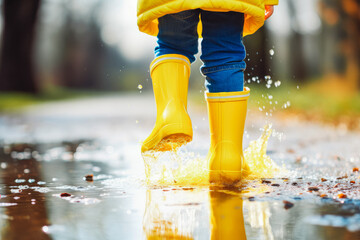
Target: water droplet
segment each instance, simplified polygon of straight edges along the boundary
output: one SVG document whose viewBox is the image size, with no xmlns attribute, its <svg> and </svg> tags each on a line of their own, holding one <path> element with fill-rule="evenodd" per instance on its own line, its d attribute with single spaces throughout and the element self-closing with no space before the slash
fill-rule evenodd
<svg viewBox="0 0 360 240">
<path fill-rule="evenodd" d="M 43 225 L 42 230 L 44 233 L 48 233 L 49 231 L 49 230 L 48 226 L 44 226 Z"/>
<path fill-rule="evenodd" d="M 277 80 L 279 81 L 277 81 L 274 83 L 275 87 L 279 87 L 281 85 L 281 81 Z"/>
<path fill-rule="evenodd" d="M 138 86 L 139 91 L 140 90 L 144 87 L 140 84 Z"/>
<path fill-rule="evenodd" d="M 272 57 L 273 56 L 275 52 L 272 48 L 271 50 L 270 48 L 269 53 Z"/>
<path fill-rule="evenodd" d="M 289 107 L 290 107 L 291 104 L 290 101 L 287 101 L 287 102 L 283 104 L 282 108 L 286 108 L 285 109 Z"/>
<path fill-rule="evenodd" d="M 25 179 L 15 179 L 15 183 L 22 183 L 26 181 Z"/>
</svg>

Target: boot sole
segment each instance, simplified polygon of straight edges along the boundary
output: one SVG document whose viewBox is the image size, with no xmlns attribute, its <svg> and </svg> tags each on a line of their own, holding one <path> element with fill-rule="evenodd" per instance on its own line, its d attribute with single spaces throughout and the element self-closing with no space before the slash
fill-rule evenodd
<svg viewBox="0 0 360 240">
<path fill-rule="evenodd" d="M 173 134 L 166 137 L 161 140 L 160 143 L 153 148 L 154 151 L 158 151 L 162 152 L 167 151 L 175 151 L 182 146 L 187 144 L 187 143 L 191 141 L 191 137 L 188 135 L 181 133 L 177 134 Z"/>
<path fill-rule="evenodd" d="M 192 141 L 192 129 L 184 129 L 183 124 L 170 124 L 161 128 L 158 132 L 152 139 L 148 141 L 143 143 L 142 152 L 151 151 L 149 150 L 160 151 L 167 151 L 174 150 L 174 147 L 176 147 L 175 150 L 191 141 Z M 151 146 L 149 147 L 144 147 L 146 146 Z"/>
</svg>

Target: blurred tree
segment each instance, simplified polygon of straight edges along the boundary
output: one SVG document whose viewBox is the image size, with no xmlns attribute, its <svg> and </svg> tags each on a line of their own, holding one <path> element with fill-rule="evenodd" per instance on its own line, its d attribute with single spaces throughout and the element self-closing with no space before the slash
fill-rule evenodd
<svg viewBox="0 0 360 240">
<path fill-rule="evenodd" d="M 3 13 L 4 25 L 2 37 L 2 42 L 0 60 L 0 91 L 17 91 L 34 93 L 38 92 L 34 71 L 33 60 L 33 52 L 34 41 L 38 12 L 41 0 L 3 0 Z"/>
<path fill-rule="evenodd" d="M 95 1 L 86 7 L 88 12 L 85 16 L 81 16 L 68 4 L 63 4 L 64 17 L 65 21 L 60 30 L 58 47 L 59 55 L 59 62 L 56 68 L 57 83 L 67 88 L 77 89 L 100 90 L 109 90 L 120 89 L 123 87 L 120 83 L 121 67 L 126 62 L 118 51 L 113 47 L 106 44 L 103 40 L 101 35 L 102 27 L 99 22 L 99 10 L 105 2 L 99 1 Z"/>
<path fill-rule="evenodd" d="M 244 38 L 244 44 L 246 48 L 247 56 L 246 60 L 247 68 L 246 66 L 245 76 L 246 76 L 245 80 L 252 77 L 259 77 L 259 79 L 264 79 L 265 76 L 270 74 L 271 69 L 270 66 L 270 60 L 269 62 L 271 56 L 269 55 L 267 50 L 269 50 L 271 46 L 268 46 L 268 31 L 266 27 L 261 27 L 255 34 L 248 36 Z"/>
<path fill-rule="evenodd" d="M 103 61 L 104 61 L 105 47 L 100 35 L 100 29 L 94 18 L 93 14 L 87 19 L 77 19 L 67 8 L 66 10 L 65 23 L 62 30 L 60 36 L 62 40 L 60 43 L 61 55 L 60 59 L 61 59 L 58 69 L 59 82 L 62 85 L 69 88 L 80 89 L 97 89 L 101 88 L 102 81 Z"/>
<path fill-rule="evenodd" d="M 305 62 L 303 36 L 299 31 L 295 30 L 300 28 L 298 25 L 300 24 L 298 18 L 294 17 L 290 17 L 290 23 L 293 30 L 289 40 L 289 46 L 290 48 L 288 52 L 290 54 L 288 58 L 290 62 L 291 71 L 293 75 L 297 80 L 304 81 L 308 78 L 307 68 Z M 294 16 L 298 14 L 294 1 L 298 0 L 292 0 L 288 2 L 288 12 L 290 16 Z"/>
<path fill-rule="evenodd" d="M 342 84 L 347 86 L 348 89 L 359 90 L 360 88 L 360 18 L 360 4 L 358 0 L 321 0 L 319 6 L 321 16 L 325 26 L 323 34 L 323 38 L 333 37 L 335 44 L 323 49 L 324 54 L 330 55 L 331 63 L 325 61 L 325 72 L 340 74 L 341 82 Z"/>
<path fill-rule="evenodd" d="M 287 13 L 289 16 L 291 31 L 288 37 L 279 48 L 286 49 L 286 63 L 281 63 L 282 66 L 275 66 L 276 62 L 272 62 L 273 56 L 268 52 L 275 47 L 275 42 L 279 40 L 281 37 L 270 35 L 269 30 L 266 26 L 261 28 L 254 34 L 244 38 L 247 53 L 246 64 L 247 62 L 246 74 L 247 78 L 258 77 L 260 81 L 264 79 L 264 76 L 269 75 L 274 79 L 278 78 L 280 76 L 286 79 L 298 80 L 303 82 L 308 79 L 311 73 L 308 69 L 304 47 L 304 34 L 299 31 L 300 19 L 295 16 L 300 14 L 295 4 L 295 0 L 290 0 L 286 2 Z"/>
</svg>

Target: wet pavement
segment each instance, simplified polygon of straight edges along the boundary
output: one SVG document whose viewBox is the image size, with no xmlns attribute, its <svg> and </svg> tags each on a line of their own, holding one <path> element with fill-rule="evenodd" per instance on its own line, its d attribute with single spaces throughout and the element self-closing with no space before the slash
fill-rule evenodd
<svg viewBox="0 0 360 240">
<path fill-rule="evenodd" d="M 245 147 L 262 134 L 261 130 L 267 122 L 272 122 L 273 131 L 268 143 L 267 155 L 278 165 L 287 170 L 272 177 L 247 182 L 244 186 L 233 188 L 210 188 L 206 186 L 157 184 L 146 185 L 143 162 L 140 152 L 140 142 L 150 132 L 155 119 L 155 107 L 151 94 L 136 94 L 64 101 L 33 106 L 19 112 L 0 116 L 0 174 L 1 180 L 0 217 L 1 239 L 156 239 L 360 239 L 360 133 L 347 131 L 344 127 L 333 127 L 292 119 L 267 118 L 254 110 L 249 111 L 244 142 Z M 189 106 L 194 128 L 194 140 L 183 151 L 197 159 L 204 159 L 209 145 L 209 137 L 205 103 Z"/>
</svg>

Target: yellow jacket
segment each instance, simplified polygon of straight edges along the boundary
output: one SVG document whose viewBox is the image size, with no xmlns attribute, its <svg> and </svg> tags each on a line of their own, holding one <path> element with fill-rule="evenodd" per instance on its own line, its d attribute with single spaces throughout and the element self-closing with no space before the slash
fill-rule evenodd
<svg viewBox="0 0 360 240">
<path fill-rule="evenodd" d="M 167 14 L 175 13 L 187 10 L 199 8 L 210 11 L 219 11 L 223 12 L 230 11 L 243 12 L 245 15 L 244 31 L 243 36 L 251 34 L 258 30 L 264 23 L 264 5 L 277 5 L 279 0 L 138 0 L 137 11 L 137 23 L 140 31 L 152 35 L 156 36 L 158 32 L 158 18 Z M 201 34 L 201 24 L 199 30 Z"/>
</svg>

